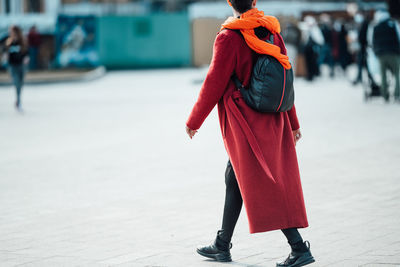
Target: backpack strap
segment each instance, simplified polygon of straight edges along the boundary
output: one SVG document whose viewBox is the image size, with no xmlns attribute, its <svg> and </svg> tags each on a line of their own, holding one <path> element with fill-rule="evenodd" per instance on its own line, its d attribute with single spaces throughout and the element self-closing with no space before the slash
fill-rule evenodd
<svg viewBox="0 0 400 267">
<path fill-rule="evenodd" d="M 231 77 L 237 89 L 240 90 L 245 89 L 244 85 L 242 83 L 237 76 L 236 73 L 233 73 Z M 264 40 L 268 43 L 273 44 L 274 44 L 274 36 L 270 31 L 265 28 L 265 29 L 269 35 L 269 39 Z M 234 31 L 241 35 L 242 37 L 240 30 L 232 30 Z"/>
</svg>

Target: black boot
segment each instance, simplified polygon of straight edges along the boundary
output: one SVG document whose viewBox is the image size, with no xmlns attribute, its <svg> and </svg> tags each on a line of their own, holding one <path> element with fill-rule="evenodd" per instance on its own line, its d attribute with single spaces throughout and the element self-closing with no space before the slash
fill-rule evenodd
<svg viewBox="0 0 400 267">
<path fill-rule="evenodd" d="M 304 244 L 306 247 L 306 249 L 300 251 L 294 250 L 292 248 L 292 251 L 284 262 L 278 263 L 275 265 L 278 267 L 298 267 L 307 265 L 311 263 L 315 262 L 315 260 L 311 253 L 310 248 L 310 243 L 307 241 L 305 241 Z"/>
<path fill-rule="evenodd" d="M 215 259 L 216 261 L 223 262 L 228 262 L 232 261 L 230 251 L 231 246 L 232 248 L 232 244 L 221 239 L 221 235 L 222 231 L 218 231 L 217 236 L 213 243 L 211 245 L 197 248 L 197 253 L 205 257 Z"/>
</svg>

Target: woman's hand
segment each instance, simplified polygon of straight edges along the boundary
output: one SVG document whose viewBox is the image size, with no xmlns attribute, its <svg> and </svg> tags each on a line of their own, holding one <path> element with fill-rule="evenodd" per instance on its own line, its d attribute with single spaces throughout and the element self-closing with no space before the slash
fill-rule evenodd
<svg viewBox="0 0 400 267">
<path fill-rule="evenodd" d="M 186 126 L 186 132 L 191 139 L 193 138 L 193 137 L 197 132 L 197 130 L 193 130 Z"/>
<path fill-rule="evenodd" d="M 301 139 L 302 135 L 300 129 L 296 129 L 298 130 L 292 131 L 293 133 L 294 140 L 295 144 L 295 146 L 300 139 Z"/>
</svg>

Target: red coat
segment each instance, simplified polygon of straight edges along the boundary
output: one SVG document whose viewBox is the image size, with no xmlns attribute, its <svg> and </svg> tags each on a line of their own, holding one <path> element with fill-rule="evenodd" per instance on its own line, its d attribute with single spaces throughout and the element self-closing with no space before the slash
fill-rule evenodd
<svg viewBox="0 0 400 267">
<path fill-rule="evenodd" d="M 297 130 L 299 126 L 294 106 L 290 111 L 281 113 L 259 113 L 248 107 L 230 78 L 233 72 L 247 85 L 250 79 L 253 63 L 257 55 L 248 47 L 240 34 L 231 30 L 223 30 L 218 35 L 214 44 L 213 58 L 206 78 L 196 103 L 187 122 L 188 127 L 195 130 L 200 127 L 215 105 L 218 103 L 219 120 L 225 147 L 235 172 L 248 217 L 250 232 L 253 233 L 295 227 L 300 228 L 308 226 L 292 130 Z M 280 46 L 283 53 L 287 53 L 280 35 L 276 35 L 274 39 L 276 45 Z"/>
</svg>

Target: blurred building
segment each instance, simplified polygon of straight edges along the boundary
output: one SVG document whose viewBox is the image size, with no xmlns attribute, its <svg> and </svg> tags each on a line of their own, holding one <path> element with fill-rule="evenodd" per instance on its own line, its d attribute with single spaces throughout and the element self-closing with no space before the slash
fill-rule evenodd
<svg viewBox="0 0 400 267">
<path fill-rule="evenodd" d="M 191 66 L 191 43 L 190 22 L 186 10 L 186 2 L 178 0 L 88 0 L 62 0 L 60 5 L 57 32 L 57 54 L 56 61 L 59 66 L 94 66 L 100 64 L 110 68 L 120 68 L 184 66 Z"/>
<path fill-rule="evenodd" d="M 40 40 L 41 40 L 38 53 L 38 64 L 40 68 L 47 68 L 51 67 L 52 60 L 55 54 L 54 35 L 60 2 L 60 0 L 0 0 L 0 46 L 3 44 L 8 35 L 8 28 L 14 24 L 20 26 L 26 34 L 32 26 L 36 26 L 41 36 Z"/>
<path fill-rule="evenodd" d="M 99 15 L 108 14 L 142 14 L 148 12 L 173 12 L 185 10 L 190 3 L 197 2 L 192 0 L 62 0 L 62 13 L 94 13 Z"/>
<path fill-rule="evenodd" d="M 48 33 L 54 31 L 55 22 L 56 20 L 60 3 L 60 0 L 0 0 L 0 32 L 4 34 L 4 30 L 8 28 L 12 24 L 17 24 L 26 29 L 33 25 L 37 26 L 39 31 Z"/>
<path fill-rule="evenodd" d="M 150 0 L 140 0 L 136 1 L 126 0 L 62 0 L 61 3 L 60 13 L 65 14 L 76 14 L 107 15 L 111 14 L 118 15 L 122 15 L 143 14 L 151 11 L 150 4 Z"/>
</svg>

